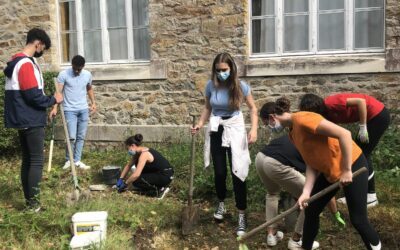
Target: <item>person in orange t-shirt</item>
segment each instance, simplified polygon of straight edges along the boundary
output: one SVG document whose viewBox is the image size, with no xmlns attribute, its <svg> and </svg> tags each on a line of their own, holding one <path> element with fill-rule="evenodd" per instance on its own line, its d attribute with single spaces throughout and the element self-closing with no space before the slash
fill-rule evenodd
<svg viewBox="0 0 400 250">
<path fill-rule="evenodd" d="M 360 148 L 367 159 L 369 167 L 369 176 L 367 200 L 367 207 L 372 207 L 377 205 L 378 201 L 375 189 L 375 179 L 371 156 L 380 139 L 390 124 L 390 116 L 389 111 L 385 108 L 384 104 L 373 97 L 365 94 L 353 93 L 341 93 L 328 96 L 324 99 L 317 95 L 309 93 L 304 95 L 301 99 L 299 106 L 300 111 L 306 111 L 315 112 L 320 114 L 330 121 L 339 124 L 359 123 L 359 130 L 355 141 Z M 346 203 L 345 197 L 338 199 L 338 203 Z"/>
<path fill-rule="evenodd" d="M 290 130 L 290 137 L 306 164 L 306 181 L 301 195 L 298 199 L 298 203 L 301 209 L 307 208 L 305 211 L 305 220 L 303 228 L 302 249 L 311 249 L 319 228 L 319 216 L 332 197 L 334 197 L 339 189 L 334 190 L 309 205 L 305 202 L 313 195 L 335 182 L 339 180 L 342 185 L 346 199 L 351 222 L 360 235 L 367 249 L 381 249 L 381 244 L 379 236 L 368 220 L 367 211 L 367 203 L 368 173 L 363 173 L 353 180 L 353 172 L 367 165 L 367 161 L 361 150 L 353 140 L 349 131 L 325 119 L 321 115 L 310 112 L 304 112 L 290 113 L 290 102 L 287 98 L 281 97 L 275 103 L 274 113 L 268 114 L 268 124 L 276 131 L 281 131 L 287 126 Z"/>
</svg>

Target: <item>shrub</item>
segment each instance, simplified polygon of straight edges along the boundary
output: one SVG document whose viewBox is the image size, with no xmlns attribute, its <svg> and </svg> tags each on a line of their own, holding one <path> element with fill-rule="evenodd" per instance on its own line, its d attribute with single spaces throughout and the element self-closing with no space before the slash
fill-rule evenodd
<svg viewBox="0 0 400 250">
<path fill-rule="evenodd" d="M 0 151 L 9 153 L 17 150 L 19 145 L 18 140 L 18 134 L 16 129 L 9 129 L 4 127 L 4 106 L 5 84 L 5 76 L 1 71 L 0 76 L 0 138 L 2 138 L 0 141 Z M 53 77 L 57 77 L 57 72 L 45 72 L 43 76 L 45 84 L 45 93 L 50 96 L 54 92 L 54 88 Z"/>
</svg>

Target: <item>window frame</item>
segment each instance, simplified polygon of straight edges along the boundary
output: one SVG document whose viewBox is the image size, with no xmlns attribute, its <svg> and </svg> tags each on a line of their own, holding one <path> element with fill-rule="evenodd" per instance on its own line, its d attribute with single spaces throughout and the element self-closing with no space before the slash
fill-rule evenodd
<svg viewBox="0 0 400 250">
<path fill-rule="evenodd" d="M 107 18 L 107 0 L 99 0 L 100 10 L 100 16 L 102 52 L 102 61 L 96 62 L 86 62 L 86 65 L 114 65 L 135 64 L 144 65 L 150 62 L 151 58 L 145 59 L 134 59 L 134 49 L 133 26 L 132 20 L 133 16 L 132 9 L 132 0 L 125 0 L 126 25 L 127 29 L 127 47 L 128 59 L 122 59 L 112 60 L 110 53 L 110 43 Z M 70 32 L 64 32 L 61 30 L 60 13 L 60 3 L 67 2 L 75 2 L 76 24 L 77 46 L 79 55 L 84 55 L 84 49 L 82 17 L 82 0 L 57 0 L 56 4 L 57 20 L 57 32 L 58 42 L 59 64 L 62 66 L 70 65 L 70 62 L 63 62 L 62 53 L 62 34 Z M 149 32 L 149 25 L 146 26 Z M 150 18 L 149 14 L 147 18 Z"/>
<path fill-rule="evenodd" d="M 355 13 L 354 0 L 344 0 L 344 22 L 345 26 L 344 29 L 345 49 L 341 50 L 331 49 L 333 50 L 324 50 L 318 51 L 318 28 L 319 23 L 318 0 L 309 0 L 309 47 L 310 51 L 304 52 L 294 52 L 284 53 L 284 10 L 284 0 L 274 0 L 274 6 L 275 10 L 274 15 L 265 15 L 253 17 L 252 14 L 252 4 L 253 0 L 249 0 L 248 8 L 249 14 L 249 26 L 248 38 L 249 44 L 248 48 L 249 57 L 254 59 L 263 58 L 280 58 L 302 56 L 312 56 L 337 55 L 366 54 L 381 54 L 385 52 L 385 34 L 386 26 L 385 17 L 386 15 L 385 10 L 386 4 L 383 0 L 383 48 L 368 48 L 358 49 L 354 47 L 355 39 L 354 22 L 355 24 Z M 253 20 L 262 20 L 266 17 L 270 17 L 275 16 L 275 53 L 265 53 L 267 52 L 255 53 L 252 52 L 253 33 Z M 368 7 L 366 8 L 359 8 L 358 11 L 362 10 L 371 11 L 381 9 L 381 7 Z M 323 13 L 327 13 L 329 11 L 323 11 Z M 332 11 L 333 14 L 336 11 Z"/>
</svg>

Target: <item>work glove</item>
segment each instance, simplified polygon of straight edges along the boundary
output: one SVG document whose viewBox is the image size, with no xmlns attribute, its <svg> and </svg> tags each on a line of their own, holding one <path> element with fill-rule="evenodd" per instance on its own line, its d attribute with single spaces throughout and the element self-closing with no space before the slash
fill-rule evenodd
<svg viewBox="0 0 400 250">
<path fill-rule="evenodd" d="M 336 221 L 339 225 L 344 227 L 346 224 L 344 220 L 341 216 L 340 212 L 338 210 L 337 212 L 333 214 Z"/>
<path fill-rule="evenodd" d="M 366 124 L 360 124 L 359 126 L 359 130 L 357 138 L 363 143 L 369 143 L 369 139 L 368 135 L 367 126 Z"/>
<path fill-rule="evenodd" d="M 120 187 L 118 187 L 118 193 L 121 193 L 127 190 L 127 186 L 128 187 L 126 183 L 123 181 Z"/>
<path fill-rule="evenodd" d="M 119 178 L 117 181 L 116 186 L 118 190 L 121 186 L 122 186 L 124 182 L 123 178 Z"/>
</svg>

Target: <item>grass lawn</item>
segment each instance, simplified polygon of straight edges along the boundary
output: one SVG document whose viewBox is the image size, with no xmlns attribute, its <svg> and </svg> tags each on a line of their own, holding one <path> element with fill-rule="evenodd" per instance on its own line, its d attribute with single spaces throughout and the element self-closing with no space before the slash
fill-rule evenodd
<svg viewBox="0 0 400 250">
<path fill-rule="evenodd" d="M 0 158 L 0 249 L 67 249 L 72 236 L 70 230 L 72 214 L 79 211 L 108 211 L 107 240 L 103 249 L 237 249 L 235 230 L 237 216 L 234 206 L 230 182 L 228 186 L 230 196 L 227 200 L 229 215 L 224 223 L 216 224 L 212 218 L 215 202 L 212 171 L 202 169 L 202 145 L 198 145 L 196 154 L 195 201 L 201 208 L 201 215 L 199 223 L 194 233 L 187 237 L 181 237 L 181 224 L 180 213 L 185 204 L 189 180 L 188 176 L 190 159 L 189 143 L 163 144 L 150 145 L 162 152 L 174 166 L 176 171 L 175 179 L 172 184 L 172 191 L 161 201 L 151 197 L 142 196 L 131 192 L 119 194 L 110 188 L 103 192 L 92 192 L 89 200 L 80 202 L 71 206 L 67 206 L 65 194 L 73 192 L 73 187 L 70 172 L 61 169 L 64 163 L 64 148 L 55 147 L 52 172 L 48 173 L 44 170 L 41 190 L 41 201 L 46 210 L 39 213 L 24 212 L 24 201 L 19 176 L 21 156 L 17 155 Z M 381 236 L 383 249 L 400 249 L 400 189 L 398 176 L 385 171 L 377 171 L 376 176 L 377 187 L 380 205 L 369 210 L 369 218 Z M 341 228 L 333 222 L 327 210 L 321 217 L 321 226 L 318 238 L 321 244 L 321 249 L 364 249 L 361 239 L 349 222 L 346 207 L 339 207 L 347 221 L 347 228 Z M 89 184 L 101 184 L 101 167 L 108 165 L 116 165 L 123 166 L 128 159 L 126 152 L 122 149 L 105 152 L 85 150 L 83 158 L 84 163 L 92 166 L 90 171 L 78 171 L 80 185 L 87 189 Z M 253 228 L 264 222 L 264 202 L 265 190 L 261 184 L 252 164 L 248 181 L 248 220 L 249 228 Z M 249 249 L 267 249 L 265 233 L 261 233 L 248 241 Z M 274 249 L 286 249 L 289 235 L 285 235 L 284 241 Z M 253 159 L 260 145 L 251 147 Z M 44 169 L 47 169 L 47 158 Z"/>
</svg>

